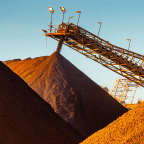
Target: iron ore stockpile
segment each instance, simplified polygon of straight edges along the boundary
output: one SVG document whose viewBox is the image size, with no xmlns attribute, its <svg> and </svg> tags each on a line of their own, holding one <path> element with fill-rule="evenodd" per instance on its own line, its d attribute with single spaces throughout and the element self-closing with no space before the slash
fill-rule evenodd
<svg viewBox="0 0 144 144">
<path fill-rule="evenodd" d="M 139 104 L 132 110 L 131 110 L 123 115 L 119 118 L 103 129 L 95 133 L 88 138 L 83 142 L 81 144 L 118 144 L 144 144 L 144 104 Z"/>
<path fill-rule="evenodd" d="M 19 77 L 14 73 L 6 66 L 1 62 L 0 63 L 0 143 L 3 144 L 59 144 L 75 144 L 81 141 L 82 137 L 71 126 L 65 122 L 56 114 L 54 112 L 50 105 L 48 104 L 35 92 Z"/>
<path fill-rule="evenodd" d="M 60 54 L 55 52 L 50 56 L 46 56 L 32 59 L 28 58 L 24 60 L 15 60 L 3 62 L 16 73 L 34 90 L 50 104 L 56 113 L 66 121 L 72 125 L 79 133 L 85 137 L 87 137 L 93 133 L 103 128 L 116 119 L 128 110 L 125 108 L 109 95 L 99 86 L 91 80 L 83 73 L 80 71 Z"/>
</svg>

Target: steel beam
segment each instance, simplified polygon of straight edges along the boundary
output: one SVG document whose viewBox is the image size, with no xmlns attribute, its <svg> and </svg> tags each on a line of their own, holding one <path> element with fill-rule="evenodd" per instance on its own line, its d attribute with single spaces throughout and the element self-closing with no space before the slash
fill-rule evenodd
<svg viewBox="0 0 144 144">
<path fill-rule="evenodd" d="M 47 33 L 46 36 L 48 36 L 58 41 L 59 41 L 58 47 L 57 48 L 57 52 L 61 51 L 62 44 L 64 44 L 78 52 L 95 61 L 99 63 L 105 67 L 136 83 L 141 86 L 144 87 L 144 56 L 134 52 L 125 49 L 114 45 L 106 41 L 86 30 L 79 26 L 77 26 L 73 24 L 72 23 L 68 24 L 63 23 L 57 27 L 57 29 L 51 30 L 55 32 L 51 33 Z M 66 35 L 67 39 L 64 39 Z"/>
</svg>

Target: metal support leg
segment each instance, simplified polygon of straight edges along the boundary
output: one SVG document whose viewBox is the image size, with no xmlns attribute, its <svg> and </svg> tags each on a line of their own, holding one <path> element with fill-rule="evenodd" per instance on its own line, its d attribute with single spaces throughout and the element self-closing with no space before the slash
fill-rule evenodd
<svg viewBox="0 0 144 144">
<path fill-rule="evenodd" d="M 66 37 L 62 36 L 61 37 L 58 44 L 56 52 L 60 53 L 61 51 L 62 45 L 65 38 Z"/>
</svg>

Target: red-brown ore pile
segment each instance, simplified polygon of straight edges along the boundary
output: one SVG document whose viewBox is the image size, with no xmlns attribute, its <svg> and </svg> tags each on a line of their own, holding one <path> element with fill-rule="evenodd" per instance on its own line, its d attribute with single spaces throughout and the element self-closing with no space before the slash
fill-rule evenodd
<svg viewBox="0 0 144 144">
<path fill-rule="evenodd" d="M 82 140 L 81 136 L 68 124 L 63 120 L 56 114 L 54 112 L 50 105 L 47 103 L 35 92 L 19 77 L 14 73 L 6 66 L 1 62 L 0 63 L 0 143 L 3 144 L 59 144 L 75 144 L 79 142 Z"/>
<path fill-rule="evenodd" d="M 101 129 L 113 121 L 128 110 L 120 104 L 109 95 L 99 86 L 90 79 L 67 60 L 63 56 L 58 53 L 55 53 L 50 56 L 46 57 L 42 57 L 31 59 L 29 58 L 24 60 L 10 61 L 4 63 L 11 68 L 15 72 L 23 79 L 27 82 L 29 86 L 33 89 L 50 104 L 56 113 L 80 132 L 83 136 L 87 137 L 91 134 L 100 129 Z"/>
</svg>

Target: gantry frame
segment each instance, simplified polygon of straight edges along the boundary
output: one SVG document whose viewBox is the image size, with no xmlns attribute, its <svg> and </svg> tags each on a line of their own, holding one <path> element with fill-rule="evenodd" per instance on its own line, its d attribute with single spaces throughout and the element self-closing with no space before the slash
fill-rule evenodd
<svg viewBox="0 0 144 144">
<path fill-rule="evenodd" d="M 138 84 L 135 84 L 131 81 L 127 79 L 123 79 L 120 78 L 116 79 L 115 84 L 109 91 L 107 91 L 112 97 L 116 99 L 121 103 L 127 103 L 125 102 L 128 97 L 129 99 L 128 94 L 129 93 L 131 93 L 131 96 L 129 97 L 132 97 L 130 104 L 131 103 L 132 105 L 136 91 L 139 86 Z M 106 88 L 109 84 L 106 86 L 102 88 Z M 110 84 L 112 84 L 111 82 Z"/>
<path fill-rule="evenodd" d="M 58 52 L 60 52 L 62 44 L 64 44 L 69 47 L 78 52 L 95 61 L 107 68 L 124 77 L 130 80 L 143 87 L 144 87 L 144 56 L 134 52 L 125 49 L 114 45 L 108 42 L 81 27 L 71 23 L 65 24 L 67 23 L 63 23 L 57 26 L 52 26 L 51 32 L 50 33 L 46 33 L 45 36 L 50 37 L 58 41 L 60 41 L 58 48 Z"/>
</svg>

